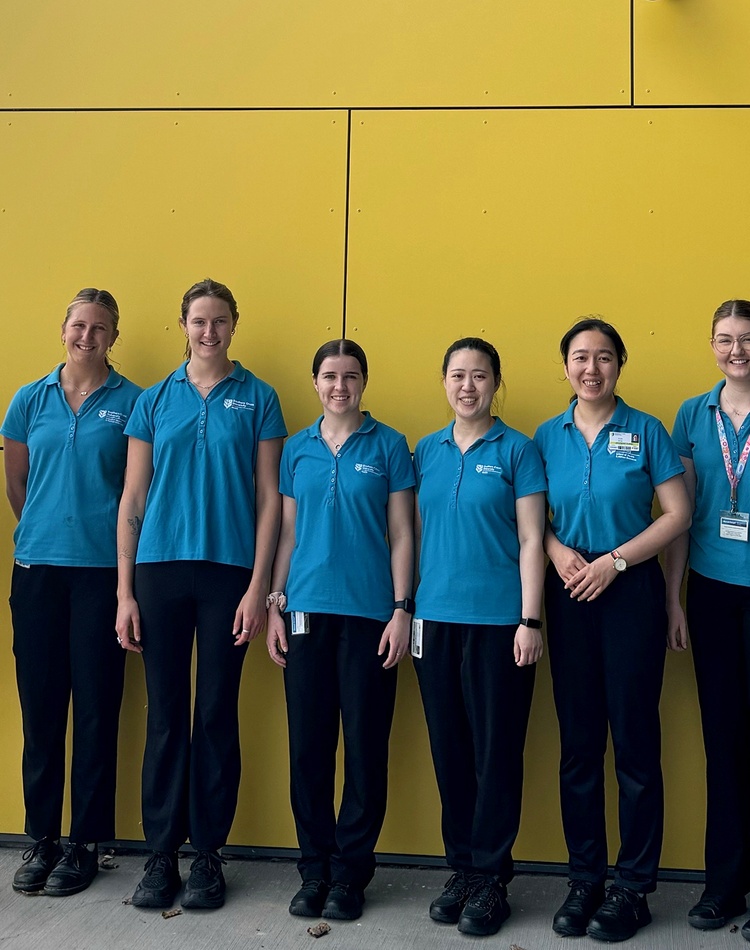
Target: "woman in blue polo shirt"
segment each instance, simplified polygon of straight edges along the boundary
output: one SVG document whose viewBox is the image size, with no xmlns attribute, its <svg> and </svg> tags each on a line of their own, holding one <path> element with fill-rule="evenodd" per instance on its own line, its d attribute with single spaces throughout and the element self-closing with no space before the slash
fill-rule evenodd
<svg viewBox="0 0 750 950">
<path fill-rule="evenodd" d="M 359 408 L 368 377 L 367 359 L 359 344 L 343 339 L 327 342 L 315 354 L 311 375 L 323 409 L 320 419 L 288 440 L 281 461 L 282 524 L 269 601 L 267 643 L 271 659 L 284 669 L 290 747 L 291 799 L 301 853 L 298 865 L 303 884 L 288 908 L 293 915 L 354 920 L 361 915 L 365 888 L 375 872 L 374 851 L 386 809 L 388 745 L 396 693 L 397 665 L 408 649 L 413 563 L 413 467 L 405 437 Z M 345 748 L 345 781 L 338 817 L 334 808 L 336 752 L 341 722 Z"/>
<path fill-rule="evenodd" d="M 240 753 L 237 709 L 241 672 L 248 642 L 258 635 L 265 622 L 265 604 L 279 524 L 278 464 L 285 427 L 275 391 L 227 355 L 239 316 L 235 300 L 227 287 L 207 278 L 191 287 L 183 297 L 180 324 L 187 338 L 189 359 L 166 379 L 142 393 L 126 430 L 129 442 L 127 475 L 118 521 L 119 600 L 117 629 L 123 648 L 143 653 L 148 697 L 147 735 L 142 777 L 143 828 L 152 854 L 131 901 L 138 907 L 170 906 L 181 886 L 176 853 L 188 837 L 197 851 L 182 899 L 184 908 L 215 908 L 223 905 L 225 888 L 221 852 L 235 815 L 240 775 Z M 194 643 L 197 647 L 196 690 L 191 702 L 191 666 Z"/>
<path fill-rule="evenodd" d="M 501 378 L 500 359 L 494 347 L 481 338 L 464 338 L 453 343 L 445 354 L 442 370 L 445 391 L 455 419 L 445 428 L 422 439 L 416 448 L 419 571 L 413 653 L 427 721 L 431 748 L 442 805 L 442 829 L 447 861 L 454 873 L 428 910 L 432 920 L 457 924 L 460 932 L 481 936 L 495 933 L 510 914 L 506 889 L 513 876 L 512 849 L 520 823 L 524 747 L 537 661 L 542 654 L 541 619 L 545 479 L 539 455 L 532 441 L 491 413 Z"/>
<path fill-rule="evenodd" d="M 114 839 L 117 737 L 125 660 L 113 635 L 116 611 L 116 517 L 125 469 L 127 442 L 123 430 L 141 389 L 113 370 L 107 356 L 118 335 L 119 309 L 108 291 L 85 287 L 72 300 L 61 329 L 67 360 L 47 376 L 23 387 L 14 396 L 2 427 L 7 492 L 17 523 L 10 603 L 14 634 L 13 645 L 24 732 L 23 779 L 27 833 L 35 840 L 13 880 L 14 890 L 57 896 L 73 895 L 89 886 L 98 869 L 97 842 Z M 68 715 L 71 698 L 73 703 L 73 750 L 70 783 L 71 819 L 68 845 L 60 845 Z"/>
<path fill-rule="evenodd" d="M 730 300 L 720 305 L 713 317 L 711 342 L 714 359 L 724 377 L 710 392 L 689 399 L 679 408 L 672 437 L 686 470 L 685 481 L 694 506 L 692 528 L 673 543 L 667 553 L 667 603 L 670 620 L 669 643 L 672 649 L 685 650 L 689 625 L 701 711 L 707 766 L 707 815 L 705 849 L 705 891 L 687 918 L 698 929 L 715 929 L 746 910 L 745 894 L 750 890 L 750 817 L 747 806 L 750 769 L 746 750 L 750 744 L 750 556 L 748 525 L 750 506 L 750 482 L 744 471 L 750 449 L 750 300 Z M 690 564 L 687 592 L 687 626 L 680 602 L 680 591 L 687 560 Z M 750 920 L 741 931 L 750 940 Z"/>
<path fill-rule="evenodd" d="M 584 935 L 612 942 L 627 939 L 651 920 L 646 895 L 655 889 L 663 829 L 663 789 L 660 760 L 659 702 L 662 683 L 667 627 L 664 579 L 656 555 L 690 525 L 689 503 L 682 477 L 683 467 L 666 431 L 658 419 L 629 407 L 614 391 L 628 353 L 618 332 L 601 318 L 583 318 L 563 336 L 560 349 L 574 397 L 567 411 L 541 425 L 534 437 L 545 464 L 551 520 L 544 539 L 550 561 L 544 588 L 553 687 L 561 738 L 560 788 L 564 831 L 569 852 L 570 895 L 554 916 L 553 929 L 560 935 Z M 619 789 L 620 847 L 611 888 L 604 895 L 607 861 L 604 803 L 604 763 L 608 726 L 611 731 Z M 653 520 L 651 511 L 655 492 L 663 514 Z"/>
</svg>

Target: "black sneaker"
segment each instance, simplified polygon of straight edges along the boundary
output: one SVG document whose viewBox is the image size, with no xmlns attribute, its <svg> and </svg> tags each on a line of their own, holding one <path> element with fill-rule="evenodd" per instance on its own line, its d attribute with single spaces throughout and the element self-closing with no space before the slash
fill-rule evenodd
<svg viewBox="0 0 750 950">
<path fill-rule="evenodd" d="M 456 924 L 468 899 L 478 882 L 474 877 L 462 870 L 458 870 L 448 880 L 443 891 L 431 904 L 429 910 L 430 919 L 443 923 Z"/>
<path fill-rule="evenodd" d="M 740 930 L 741 934 L 746 940 L 750 941 L 750 920 L 747 920 Z"/>
<path fill-rule="evenodd" d="M 15 873 L 12 884 L 13 890 L 29 893 L 34 893 L 43 889 L 49 875 L 54 867 L 63 855 L 63 850 L 59 840 L 54 841 L 49 838 L 44 838 L 37 841 L 22 854 L 22 864 Z"/>
<path fill-rule="evenodd" d="M 611 885 L 602 905 L 592 918 L 585 932 L 592 938 L 612 942 L 617 942 L 629 939 L 642 927 L 650 923 L 652 918 L 647 903 L 646 896 L 631 889 L 617 885 Z"/>
<path fill-rule="evenodd" d="M 478 880 L 461 913 L 458 922 L 458 932 L 471 935 L 482 936 L 494 934 L 499 930 L 503 922 L 509 918 L 511 911 L 507 899 L 507 888 L 491 875 Z"/>
<path fill-rule="evenodd" d="M 703 930 L 712 930 L 722 928 L 729 919 L 742 915 L 746 910 L 746 902 L 744 896 L 726 897 L 722 895 L 712 894 L 704 891 L 700 899 L 688 913 L 688 921 L 692 927 Z"/>
<path fill-rule="evenodd" d="M 581 936 L 586 934 L 586 930 L 590 920 L 605 899 L 605 891 L 603 883 L 598 883 L 579 880 L 570 880 L 568 884 L 570 891 L 567 898 L 555 914 L 553 919 L 552 930 L 560 936 Z"/>
<path fill-rule="evenodd" d="M 317 918 L 321 916 L 324 904 L 329 892 L 330 887 L 328 883 L 320 880 L 303 881 L 302 886 L 292 899 L 289 906 L 289 913 L 296 916 L 310 917 Z"/>
<path fill-rule="evenodd" d="M 361 915 L 365 900 L 363 890 L 350 883 L 343 883 L 334 881 L 323 906 L 322 917 L 331 919 L 348 920 L 358 919 Z"/>
<path fill-rule="evenodd" d="M 190 873 L 181 902 L 182 907 L 188 909 L 215 909 L 224 905 L 226 885 L 221 865 L 228 863 L 215 851 L 199 851 L 191 866 Z"/>
<path fill-rule="evenodd" d="M 98 849 L 95 844 L 91 851 L 86 844 L 70 842 L 65 847 L 63 854 L 48 876 L 43 890 L 44 896 L 67 896 L 75 894 L 88 888 L 98 871 Z"/>
<path fill-rule="evenodd" d="M 134 906 L 152 908 L 167 908 L 172 906 L 175 897 L 181 886 L 177 853 L 171 853 L 156 851 L 150 856 L 145 865 L 144 874 L 133 895 L 131 902 Z"/>
</svg>

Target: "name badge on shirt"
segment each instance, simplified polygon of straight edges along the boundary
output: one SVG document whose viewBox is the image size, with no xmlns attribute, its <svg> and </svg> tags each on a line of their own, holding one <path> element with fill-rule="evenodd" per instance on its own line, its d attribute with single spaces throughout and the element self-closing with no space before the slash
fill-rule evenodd
<svg viewBox="0 0 750 950">
<path fill-rule="evenodd" d="M 422 658 L 423 644 L 423 619 L 414 618 L 412 621 L 411 634 L 411 653 L 414 658 Z"/>
<path fill-rule="evenodd" d="M 309 634 L 309 613 L 301 611 L 293 611 L 291 614 L 291 631 L 292 635 Z"/>
<path fill-rule="evenodd" d="M 720 511 L 720 537 L 724 539 L 743 541 L 748 542 L 748 531 L 750 524 L 750 514 L 743 512 Z"/>
<path fill-rule="evenodd" d="M 640 434 L 615 431 L 609 431 L 608 450 L 611 453 L 637 453 L 641 451 Z"/>
</svg>

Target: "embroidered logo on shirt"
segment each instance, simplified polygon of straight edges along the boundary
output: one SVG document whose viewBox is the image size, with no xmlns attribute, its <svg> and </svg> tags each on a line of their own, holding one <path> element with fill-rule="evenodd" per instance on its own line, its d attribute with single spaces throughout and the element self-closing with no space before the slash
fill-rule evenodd
<svg viewBox="0 0 750 950">
<path fill-rule="evenodd" d="M 119 412 L 102 409 L 98 413 L 99 418 L 109 423 L 124 427 L 128 419 L 127 415 Z"/>
<path fill-rule="evenodd" d="M 228 398 L 223 399 L 223 405 L 225 409 L 249 411 L 254 411 L 255 407 L 254 403 Z"/>
<path fill-rule="evenodd" d="M 475 467 L 476 473 L 484 475 L 502 475 L 503 471 L 501 466 L 477 464 Z"/>
<path fill-rule="evenodd" d="M 364 463 L 356 463 L 354 467 L 356 471 L 363 474 L 381 476 L 384 474 L 382 470 L 376 466 Z"/>
</svg>

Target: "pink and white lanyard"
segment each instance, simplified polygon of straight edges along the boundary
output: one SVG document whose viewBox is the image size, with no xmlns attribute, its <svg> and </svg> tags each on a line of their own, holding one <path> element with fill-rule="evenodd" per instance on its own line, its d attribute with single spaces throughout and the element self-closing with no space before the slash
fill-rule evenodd
<svg viewBox="0 0 750 950">
<path fill-rule="evenodd" d="M 730 485 L 731 513 L 737 512 L 737 487 L 744 472 L 750 451 L 750 434 L 745 444 L 735 470 L 732 463 L 730 450 L 724 424 L 718 406 L 716 412 L 716 420 L 719 439 L 727 475 Z"/>
</svg>

